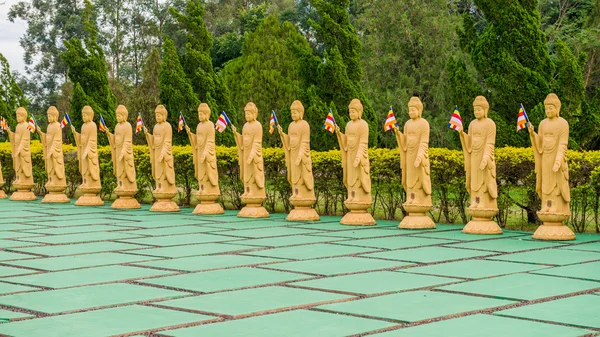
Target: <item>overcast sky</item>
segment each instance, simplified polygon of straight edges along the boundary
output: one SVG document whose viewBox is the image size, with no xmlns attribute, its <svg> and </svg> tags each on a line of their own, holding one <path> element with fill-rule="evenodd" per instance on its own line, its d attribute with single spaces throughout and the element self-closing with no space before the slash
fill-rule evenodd
<svg viewBox="0 0 600 337">
<path fill-rule="evenodd" d="M 25 21 L 15 20 L 15 23 L 11 23 L 7 18 L 8 12 L 11 5 L 18 2 L 20 0 L 0 0 L 0 3 L 5 2 L 4 5 L 0 5 L 0 53 L 2 53 L 8 61 L 12 71 L 16 70 L 22 73 L 24 72 L 23 51 L 22 47 L 19 44 L 19 39 L 26 32 L 27 24 Z"/>
</svg>

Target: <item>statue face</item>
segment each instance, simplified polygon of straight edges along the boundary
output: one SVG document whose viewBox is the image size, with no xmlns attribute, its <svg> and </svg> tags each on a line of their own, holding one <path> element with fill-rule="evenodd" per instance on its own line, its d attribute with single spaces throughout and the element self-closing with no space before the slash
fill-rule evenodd
<svg viewBox="0 0 600 337">
<path fill-rule="evenodd" d="M 18 113 L 16 117 L 17 117 L 17 122 L 20 123 L 25 122 L 26 118 L 26 114 Z"/>
<path fill-rule="evenodd" d="M 158 112 L 155 113 L 155 118 L 157 123 L 161 123 L 165 121 L 163 114 L 162 114 Z"/>
<path fill-rule="evenodd" d="M 554 104 L 545 104 L 545 108 L 546 116 L 549 118 L 554 118 L 558 116 L 559 112 L 560 111 L 556 108 Z"/>
<path fill-rule="evenodd" d="M 118 112 L 117 115 L 117 119 L 118 123 L 122 123 L 126 121 L 127 117 L 126 118 L 126 114 Z"/>
<path fill-rule="evenodd" d="M 481 119 L 485 117 L 485 109 L 483 107 L 479 106 L 474 106 L 474 114 L 477 119 Z"/>
<path fill-rule="evenodd" d="M 51 123 L 57 122 L 57 116 L 53 113 L 48 113 L 48 122 Z"/>
<path fill-rule="evenodd" d="M 254 113 L 254 111 L 250 110 L 245 110 L 245 118 L 247 122 L 250 122 L 255 121 L 256 117 Z"/>
<path fill-rule="evenodd" d="M 301 116 L 300 111 L 296 109 L 292 109 L 291 112 L 291 116 L 293 121 L 296 121 L 301 120 Z"/>
<path fill-rule="evenodd" d="M 198 117 L 200 122 L 203 122 L 207 121 L 207 113 L 203 111 L 199 111 L 198 113 Z"/>
<path fill-rule="evenodd" d="M 356 121 L 356 120 L 360 119 L 360 113 L 358 109 L 352 108 L 350 110 L 350 117 L 352 121 Z"/>
<path fill-rule="evenodd" d="M 410 106 L 409 109 L 409 115 L 411 119 L 415 119 L 419 117 L 419 109 L 416 107 Z"/>
<path fill-rule="evenodd" d="M 85 123 L 90 122 L 91 120 L 91 118 L 90 113 L 85 112 L 83 113 L 82 114 L 82 118 Z"/>
</svg>

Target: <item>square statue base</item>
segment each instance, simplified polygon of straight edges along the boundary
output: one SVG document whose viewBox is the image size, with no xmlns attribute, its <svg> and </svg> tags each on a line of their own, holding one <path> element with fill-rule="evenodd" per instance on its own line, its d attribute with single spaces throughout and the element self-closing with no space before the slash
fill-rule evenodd
<svg viewBox="0 0 600 337">
<path fill-rule="evenodd" d="M 47 194 L 46 194 L 42 200 L 41 202 L 44 203 L 70 203 L 70 199 L 63 193 L 59 193 L 51 192 Z"/>
<path fill-rule="evenodd" d="M 247 218 L 266 218 L 270 217 L 270 215 L 266 209 L 261 205 L 248 205 L 244 207 L 243 207 L 237 215 L 238 217 Z"/>
<path fill-rule="evenodd" d="M 316 210 L 310 207 L 294 207 L 290 212 L 286 218 L 286 221 L 319 221 L 321 217 L 317 214 Z"/>
<path fill-rule="evenodd" d="M 197 205 L 192 213 L 192 214 L 205 215 L 213 215 L 224 214 L 224 210 L 222 206 L 218 203 L 217 202 L 207 203 L 202 203 L 201 201 L 201 203 Z"/>
<path fill-rule="evenodd" d="M 104 201 L 97 195 L 83 195 L 78 198 L 74 205 L 77 206 L 104 206 Z"/>
<path fill-rule="evenodd" d="M 436 226 L 432 219 L 425 214 L 431 209 L 432 205 L 411 204 L 405 203 L 403 205 L 404 208 L 409 214 L 403 218 L 398 227 L 398 228 L 403 229 L 436 229 Z"/>
<path fill-rule="evenodd" d="M 111 208 L 114 209 L 139 209 L 142 207 L 139 203 L 135 198 L 131 197 L 119 197 L 112 203 Z"/>
<path fill-rule="evenodd" d="M 538 216 L 543 222 L 534 233 L 532 237 L 534 239 L 541 240 L 562 241 L 575 240 L 576 237 L 572 230 L 567 226 L 562 223 L 570 217 L 570 214 L 566 214 L 542 212 L 537 212 Z"/>
<path fill-rule="evenodd" d="M 10 198 L 10 200 L 15 201 L 32 201 L 37 200 L 37 198 L 33 192 L 29 191 L 17 191 L 13 192 Z"/>
<path fill-rule="evenodd" d="M 170 199 L 159 199 L 154 203 L 150 209 L 151 212 L 179 212 L 180 210 L 179 206 L 173 201 Z"/>
</svg>

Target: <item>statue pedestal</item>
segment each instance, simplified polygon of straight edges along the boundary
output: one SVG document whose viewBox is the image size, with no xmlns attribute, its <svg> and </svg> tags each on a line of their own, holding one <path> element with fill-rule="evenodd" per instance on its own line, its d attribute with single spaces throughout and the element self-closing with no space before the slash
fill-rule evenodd
<svg viewBox="0 0 600 337">
<path fill-rule="evenodd" d="M 303 199 L 291 197 L 290 202 L 294 207 L 286 218 L 286 221 L 319 221 L 320 217 L 317 213 L 312 207 L 317 200 L 311 199 Z"/>
<path fill-rule="evenodd" d="M 104 201 L 97 195 L 101 191 L 101 187 L 90 187 L 80 186 L 80 189 L 83 195 L 79 197 L 75 204 L 77 206 L 104 206 Z"/>
<path fill-rule="evenodd" d="M 398 227 L 402 229 L 435 229 L 436 226 L 432 219 L 425 214 L 431 209 L 432 205 L 424 205 L 410 204 L 404 203 L 403 206 L 404 208 L 409 214 L 403 218 Z"/>
<path fill-rule="evenodd" d="M 199 190 L 197 196 L 200 202 L 195 208 L 192 214 L 209 215 L 224 214 L 224 209 L 217 201 L 220 196 L 219 194 L 202 194 Z"/>
<path fill-rule="evenodd" d="M 44 196 L 41 202 L 44 203 L 70 203 L 70 199 L 64 194 L 64 192 L 67 186 L 65 185 L 52 185 L 46 184 L 45 187 L 49 193 Z"/>
<path fill-rule="evenodd" d="M 569 218 L 570 214 L 566 214 L 542 212 L 537 212 L 538 216 L 543 222 L 534 233 L 532 237 L 533 239 L 542 240 L 556 240 L 558 241 L 575 240 L 576 237 L 572 230 L 567 226 L 562 223 Z"/>
<path fill-rule="evenodd" d="M 17 201 L 32 201 L 37 199 L 35 195 L 31 190 L 34 186 L 34 184 L 29 184 L 15 183 L 14 186 L 16 190 L 12 195 L 11 194 L 10 200 Z"/>
<path fill-rule="evenodd" d="M 265 199 L 264 197 L 247 197 L 242 196 L 241 200 L 246 206 L 241 209 L 237 216 L 247 218 L 266 218 L 270 216 L 268 212 L 262 205 Z"/>
<path fill-rule="evenodd" d="M 4 187 L 4 183 L 3 181 L 0 185 L 0 199 L 6 199 L 7 197 L 6 193 L 2 189 L 3 185 Z"/>
<path fill-rule="evenodd" d="M 342 219 L 341 218 L 340 224 L 344 225 L 355 226 L 373 226 L 377 224 L 375 220 L 370 213 L 366 212 L 368 208 L 371 207 L 371 203 L 355 202 L 351 202 L 345 201 L 344 203 L 346 207 L 351 211 L 346 213 Z"/>
<path fill-rule="evenodd" d="M 142 207 L 137 200 L 133 197 L 137 192 L 137 190 L 127 190 L 116 188 L 113 192 L 119 197 L 112 203 L 111 208 L 116 209 L 138 209 Z"/>
<path fill-rule="evenodd" d="M 153 196 L 157 199 L 154 203 L 150 209 L 151 212 L 179 212 L 180 210 L 179 206 L 171 199 L 176 196 L 176 192 L 161 192 L 153 191 Z"/>
<path fill-rule="evenodd" d="M 469 214 L 474 218 L 466 224 L 462 231 L 463 233 L 472 234 L 488 235 L 501 234 L 503 233 L 502 230 L 497 223 L 492 220 L 492 217 L 498 213 L 498 209 L 492 209 L 470 208 L 470 206 L 467 210 Z"/>
</svg>

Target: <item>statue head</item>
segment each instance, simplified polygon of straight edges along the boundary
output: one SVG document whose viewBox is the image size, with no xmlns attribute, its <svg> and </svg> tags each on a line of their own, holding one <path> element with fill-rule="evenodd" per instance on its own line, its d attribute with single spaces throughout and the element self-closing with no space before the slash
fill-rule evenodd
<svg viewBox="0 0 600 337">
<path fill-rule="evenodd" d="M 421 117 L 422 115 L 423 109 L 423 105 L 421 101 L 418 97 L 412 96 L 414 97 L 411 97 L 408 103 L 409 115 L 411 119 L 416 119 Z"/>
<path fill-rule="evenodd" d="M 245 115 L 245 117 L 247 122 L 251 122 L 256 120 L 258 116 L 258 110 L 256 106 L 253 102 L 248 102 L 244 109 Z"/>
<path fill-rule="evenodd" d="M 92 108 L 89 106 L 84 106 L 84 108 L 82 110 L 82 118 L 85 123 L 90 122 L 92 121 L 94 116 L 94 112 Z"/>
<path fill-rule="evenodd" d="M 487 118 L 488 113 L 489 109 L 489 104 L 487 100 L 484 96 L 477 96 L 473 102 L 474 114 L 477 119 Z"/>
<path fill-rule="evenodd" d="M 164 105 L 158 105 L 155 110 L 155 114 L 156 122 L 158 123 L 162 123 L 166 121 L 168 113 L 166 107 L 165 109 Z"/>
<path fill-rule="evenodd" d="M 546 116 L 551 119 L 560 116 L 561 102 L 557 95 L 553 93 L 552 93 L 548 95 L 544 101 Z"/>
<path fill-rule="evenodd" d="M 198 108 L 198 117 L 200 122 L 205 122 L 209 119 L 211 112 L 210 108 L 207 103 L 201 103 Z"/>
<path fill-rule="evenodd" d="M 358 99 L 353 99 L 348 106 L 351 120 L 353 121 L 358 120 L 362 118 L 363 110 L 363 106 L 360 100 Z"/>
<path fill-rule="evenodd" d="M 19 107 L 16 111 L 17 122 L 20 123 L 25 122 L 28 114 L 24 107 Z"/>
<path fill-rule="evenodd" d="M 116 110 L 116 114 L 118 123 L 123 123 L 127 121 L 128 116 L 128 112 L 127 108 L 123 105 L 119 105 Z"/>
<path fill-rule="evenodd" d="M 48 123 L 53 123 L 58 121 L 59 112 L 55 106 L 50 106 L 47 111 Z"/>
<path fill-rule="evenodd" d="M 304 107 L 302 103 L 298 100 L 295 100 L 292 104 L 290 108 L 291 112 L 291 116 L 293 121 L 298 121 L 303 119 L 304 113 Z"/>
</svg>

